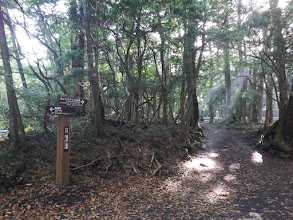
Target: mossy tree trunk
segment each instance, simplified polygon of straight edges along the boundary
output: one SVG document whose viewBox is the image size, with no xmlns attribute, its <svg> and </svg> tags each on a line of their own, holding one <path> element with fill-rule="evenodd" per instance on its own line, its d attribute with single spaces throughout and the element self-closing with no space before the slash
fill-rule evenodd
<svg viewBox="0 0 293 220">
<path fill-rule="evenodd" d="M 293 106 L 293 85 L 292 85 L 290 97 L 287 105 L 283 114 L 278 121 L 275 122 L 265 133 L 263 141 L 261 145 L 262 148 L 273 154 L 275 154 L 283 158 L 292 158 L 293 156 L 293 110 L 292 112 Z"/>
</svg>

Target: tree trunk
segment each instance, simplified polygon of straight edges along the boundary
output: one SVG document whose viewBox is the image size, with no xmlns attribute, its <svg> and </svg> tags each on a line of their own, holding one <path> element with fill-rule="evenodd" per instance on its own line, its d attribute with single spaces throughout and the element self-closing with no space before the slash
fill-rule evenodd
<svg viewBox="0 0 293 220">
<path fill-rule="evenodd" d="M 270 0 L 270 5 L 272 17 L 273 28 L 272 33 L 273 31 L 273 38 L 274 48 L 273 55 L 275 62 L 273 66 L 275 66 L 274 71 L 278 78 L 279 92 L 279 100 L 278 104 L 279 108 L 279 116 L 281 117 L 283 114 L 285 110 L 288 100 L 288 93 L 289 87 L 287 81 L 285 64 L 286 62 L 286 45 L 283 34 L 282 29 L 282 23 L 285 21 L 282 21 L 282 14 L 281 9 L 277 7 L 278 3 L 278 0 Z"/>
<path fill-rule="evenodd" d="M 195 107 L 193 98 L 196 98 L 196 87 L 194 79 L 195 65 L 195 48 L 194 46 L 195 36 L 192 36 L 190 32 L 187 30 L 184 37 L 184 41 L 183 62 L 183 71 L 188 83 L 187 86 L 187 92 L 188 96 L 187 103 L 186 122 L 186 126 L 194 128 L 198 126 L 199 116 L 198 112 L 197 110 L 197 115 L 195 115 L 196 113 L 194 107 Z"/>
<path fill-rule="evenodd" d="M 262 116 L 263 100 L 263 86 L 264 82 L 263 81 L 263 77 L 261 77 L 258 89 L 257 90 L 258 94 L 257 101 L 258 99 L 257 108 L 258 111 L 257 116 L 257 122 L 260 123 L 262 122 Z"/>
<path fill-rule="evenodd" d="M 93 104 L 93 115 L 94 119 L 95 133 L 96 137 L 100 137 L 104 135 L 104 129 L 102 123 L 102 119 L 101 114 L 102 116 L 101 108 L 102 110 L 102 104 L 100 98 L 100 90 L 97 77 L 94 73 L 93 58 L 93 42 L 91 34 L 91 30 L 90 26 L 91 22 L 90 15 L 89 16 L 87 1 L 83 0 L 84 11 L 85 21 L 86 39 L 87 45 L 87 49 L 88 71 L 88 77 L 91 87 L 91 93 Z"/>
<path fill-rule="evenodd" d="M 10 147 L 17 152 L 21 151 L 20 150 L 20 143 L 25 140 L 24 139 L 24 130 L 22 120 L 21 118 L 16 96 L 13 86 L 12 67 L 11 69 L 10 61 L 9 57 L 10 57 L 8 48 L 6 35 L 4 27 L 4 19 L 2 11 L 2 6 L 0 1 L 0 46 L 1 52 L 4 68 L 4 75 L 7 93 L 8 102 L 9 108 L 9 115 L 10 121 L 9 119 L 10 127 Z M 22 135 L 19 135 L 19 131 L 20 133 Z"/>
<path fill-rule="evenodd" d="M 258 108 L 257 110 L 258 103 L 257 96 L 258 98 L 257 89 L 257 75 L 256 77 L 257 72 L 255 68 L 254 68 L 252 72 L 252 79 L 251 90 L 253 93 L 251 107 L 251 121 L 253 122 L 257 122 Z"/>
<path fill-rule="evenodd" d="M 243 36 L 240 31 L 242 27 L 241 28 L 242 18 L 241 20 L 242 12 L 242 0 L 238 0 L 237 16 L 238 15 L 237 25 L 239 32 L 240 33 L 237 48 L 238 46 L 239 67 L 241 68 L 238 68 L 238 81 L 240 81 L 240 83 L 238 85 L 239 88 L 241 88 L 240 93 L 239 103 L 237 107 L 238 107 L 237 112 L 239 115 L 239 119 L 245 122 L 247 113 L 246 110 L 246 99 L 245 95 L 247 87 L 247 77 L 245 68 L 242 67 L 243 61 L 243 53 L 242 49 L 243 41 Z"/>
<path fill-rule="evenodd" d="M 229 117 L 231 112 L 230 113 L 231 101 L 231 83 L 230 66 L 230 56 L 229 41 L 227 41 L 224 48 L 224 64 L 225 82 L 225 117 Z"/>
<path fill-rule="evenodd" d="M 99 103 L 101 116 L 102 124 L 105 125 L 105 110 L 103 105 L 101 93 L 100 89 L 101 85 L 100 78 L 99 65 L 99 46 L 97 41 L 94 49 L 95 57 L 95 73 L 96 71 L 95 77 L 97 80 L 98 89 L 97 93 L 98 97 L 98 101 Z"/>
<path fill-rule="evenodd" d="M 166 48 L 165 43 L 165 36 L 162 28 L 161 17 L 158 10 L 157 9 L 158 23 L 158 30 L 160 37 L 161 42 L 160 49 L 161 70 L 162 76 L 161 82 L 162 94 L 162 102 L 163 106 L 162 111 L 162 123 L 163 125 L 167 125 L 168 121 L 167 114 L 167 109 L 168 103 L 167 96 L 168 98 L 167 89 L 167 71 L 165 63 L 165 52 Z"/>
<path fill-rule="evenodd" d="M 186 126 L 191 128 L 196 129 L 199 127 L 199 113 L 197 95 L 196 84 L 197 78 L 202 61 L 203 52 L 205 40 L 205 36 L 203 34 L 202 39 L 202 45 L 199 56 L 197 65 L 195 65 L 195 60 L 196 50 L 194 44 L 196 36 L 195 35 L 194 30 L 187 30 L 184 39 L 183 65 L 183 72 L 185 73 L 188 84 L 187 87 L 187 92 L 188 96 L 187 103 L 186 122 Z"/>
<path fill-rule="evenodd" d="M 293 82 L 292 84 L 291 91 L 289 100 L 287 105 L 283 114 L 278 121 L 275 122 L 267 131 L 264 136 L 263 142 L 259 146 L 273 154 L 275 154 L 283 158 L 292 158 L 293 156 L 293 110 L 292 112 L 293 106 Z"/>
<path fill-rule="evenodd" d="M 214 65 L 213 60 L 211 57 L 209 61 L 210 63 L 210 72 L 209 76 L 210 80 L 209 88 L 208 99 L 209 119 L 209 123 L 213 123 L 214 121 L 215 112 L 214 111 L 213 94 L 214 96 L 212 89 L 214 85 L 214 73 L 215 69 Z M 209 43 L 209 51 L 212 55 L 211 43 Z"/>
<path fill-rule="evenodd" d="M 132 77 L 134 65 L 134 60 L 133 55 L 129 55 L 128 60 L 127 58 L 128 62 L 124 65 L 127 65 L 129 73 L 126 72 L 125 79 L 126 83 L 125 90 L 126 101 L 125 106 L 125 119 L 129 121 L 133 120 L 132 119 L 133 111 L 132 112 L 133 106 L 133 98 L 134 84 L 133 75 Z"/>
<path fill-rule="evenodd" d="M 273 122 L 273 98 L 272 100 L 273 92 L 273 88 L 272 84 L 271 79 L 268 79 L 267 82 L 267 87 L 266 102 L 266 106 L 265 123 L 264 125 L 265 127 Z M 270 78 L 269 76 L 268 78 Z"/>
</svg>

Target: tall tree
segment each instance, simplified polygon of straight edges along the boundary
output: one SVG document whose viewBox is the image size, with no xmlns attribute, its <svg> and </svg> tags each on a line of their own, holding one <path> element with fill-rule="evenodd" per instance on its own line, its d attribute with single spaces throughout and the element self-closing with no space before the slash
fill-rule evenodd
<svg viewBox="0 0 293 220">
<path fill-rule="evenodd" d="M 224 66 L 225 86 L 225 116 L 228 117 L 230 116 L 231 110 L 231 81 L 230 62 L 230 45 L 229 26 L 229 13 L 230 15 L 229 8 L 228 8 L 224 23 L 224 31 L 225 35 L 223 45 L 224 49 Z"/>
<path fill-rule="evenodd" d="M 186 122 L 186 126 L 193 128 L 198 128 L 199 116 L 199 112 L 197 94 L 197 86 L 196 84 L 198 76 L 203 60 L 203 53 L 205 45 L 205 30 L 204 30 L 206 19 L 204 12 L 205 2 L 202 3 L 198 2 L 188 2 L 187 0 L 185 7 L 184 5 L 186 16 L 184 19 L 184 29 L 183 44 L 184 48 L 183 53 L 183 72 L 186 77 L 187 81 L 187 92 L 188 98 L 187 103 Z M 198 48 L 195 47 L 195 43 L 199 35 L 201 38 L 201 46 Z M 196 64 L 196 53 L 199 52 Z M 200 21 L 203 21 L 202 26 L 200 26 Z"/>
<path fill-rule="evenodd" d="M 6 18 L 6 20 L 9 27 L 12 39 L 13 47 L 15 55 L 15 59 L 16 59 L 19 71 L 20 76 L 22 81 L 22 84 L 24 88 L 27 88 L 27 85 L 24 72 L 23 66 L 21 62 L 21 51 L 20 46 L 17 39 L 14 28 L 12 24 L 8 9 L 6 8 L 5 12 L 7 20 Z"/>
<path fill-rule="evenodd" d="M 242 4 L 242 0 L 238 0 L 237 13 L 237 18 L 238 16 L 237 23 L 237 28 L 239 33 L 238 40 L 237 48 L 238 50 L 239 64 L 238 64 L 240 68 L 238 68 L 238 75 L 240 83 L 240 91 L 239 108 L 238 110 L 240 114 L 239 115 L 241 120 L 245 121 L 246 119 L 246 100 L 245 95 L 247 84 L 247 73 L 246 69 L 249 67 L 242 67 L 244 61 L 243 56 L 243 43 L 242 38 L 243 40 L 242 15 L 243 8 Z"/>
<path fill-rule="evenodd" d="M 84 23 L 86 35 L 87 52 L 88 78 L 90 83 L 91 89 L 91 95 L 93 102 L 93 114 L 94 120 L 95 134 L 98 138 L 104 135 L 104 130 L 102 122 L 102 115 L 101 108 L 102 110 L 102 105 L 100 97 L 100 89 L 97 75 L 93 74 L 95 73 L 94 68 L 94 61 L 93 56 L 94 52 L 93 47 L 93 42 L 91 28 L 91 18 L 92 20 L 91 13 L 89 8 L 90 2 L 89 4 L 88 0 L 83 0 L 84 18 L 85 16 Z"/>
<path fill-rule="evenodd" d="M 278 101 L 280 116 L 284 113 L 288 99 L 288 95 L 289 87 L 287 83 L 286 70 L 285 66 L 286 60 L 286 45 L 282 31 L 283 27 L 282 14 L 282 12 L 280 8 L 278 8 L 278 0 L 270 0 L 270 8 L 272 19 L 272 26 L 273 44 L 275 49 L 273 51 L 273 58 L 274 60 L 272 64 L 273 70 L 277 76 L 278 77 L 279 93 L 279 103 Z"/>
<path fill-rule="evenodd" d="M 7 43 L 7 39 L 4 26 L 4 17 L 3 10 L 4 10 L 2 1 L 0 1 L 0 46 L 1 52 L 4 68 L 4 75 L 6 87 L 8 102 L 9 108 L 10 138 L 10 142 L 11 148 L 15 150 L 16 152 L 20 151 L 21 147 L 20 143 L 24 141 L 25 134 L 23 125 L 18 104 L 17 99 L 14 88 L 14 84 L 12 74 L 12 70 L 10 62 L 10 55 Z"/>
</svg>

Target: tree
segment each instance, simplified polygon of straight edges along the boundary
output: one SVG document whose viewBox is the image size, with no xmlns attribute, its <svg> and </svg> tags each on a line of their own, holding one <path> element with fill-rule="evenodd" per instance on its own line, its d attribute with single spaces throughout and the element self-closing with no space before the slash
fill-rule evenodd
<svg viewBox="0 0 293 220">
<path fill-rule="evenodd" d="M 203 53 L 206 42 L 205 41 L 205 33 L 204 29 L 206 20 L 205 14 L 204 16 L 205 5 L 198 2 L 187 2 L 186 6 L 183 6 L 185 10 L 186 16 L 184 19 L 184 25 L 183 48 L 184 46 L 183 55 L 183 74 L 185 75 L 187 82 L 187 96 L 188 94 L 187 105 L 186 118 L 185 120 L 186 126 L 195 129 L 199 128 L 199 112 L 197 96 L 197 88 L 196 84 L 201 65 L 203 61 Z M 195 43 L 198 36 L 201 36 L 201 45 L 199 48 L 195 48 Z M 199 53 L 196 65 L 195 61 L 197 52 Z M 200 24 L 201 18 L 203 22 L 202 27 Z"/>
<path fill-rule="evenodd" d="M 6 21 L 9 27 L 11 35 L 13 46 L 14 51 L 15 55 L 15 60 L 16 58 L 17 63 L 23 86 L 23 87 L 27 89 L 27 85 L 24 72 L 23 66 L 21 62 L 21 56 L 20 58 L 21 51 L 19 43 L 18 43 L 14 28 L 11 22 L 11 17 L 10 19 L 9 13 L 6 7 L 5 13 L 7 18 Z"/>
<path fill-rule="evenodd" d="M 7 43 L 7 39 L 4 26 L 4 20 L 5 20 L 3 12 L 3 4 L 0 0 L 0 46 L 1 52 L 4 68 L 4 75 L 8 100 L 9 110 L 10 135 L 10 142 L 11 148 L 17 152 L 21 151 L 21 145 L 24 141 L 25 131 L 24 133 L 24 128 L 21 117 L 14 86 L 12 74 L 12 70 L 10 62 L 10 55 Z"/>
<path fill-rule="evenodd" d="M 264 149 L 273 154 L 275 154 L 283 158 L 292 158 L 293 156 L 293 122 L 292 124 L 293 118 L 293 110 L 292 112 L 293 104 L 293 82 L 291 88 L 290 97 L 288 103 L 286 106 L 285 110 L 279 120 L 277 121 L 271 126 L 266 131 L 262 141 L 259 145 L 262 149 Z"/>
<path fill-rule="evenodd" d="M 101 113 L 102 105 L 100 95 L 100 89 L 97 75 L 94 74 L 94 63 L 93 56 L 94 52 L 93 47 L 93 42 L 91 28 L 90 23 L 91 25 L 91 19 L 92 19 L 90 10 L 88 6 L 89 6 L 89 2 L 87 0 L 83 0 L 83 5 L 85 20 L 84 18 L 84 23 L 86 35 L 87 52 L 88 78 L 90 83 L 91 89 L 91 95 L 93 102 L 93 114 L 95 131 L 95 135 L 98 137 L 102 137 L 104 134 L 104 130 L 102 122 L 102 111 Z"/>
<path fill-rule="evenodd" d="M 288 92 L 288 87 L 286 71 L 286 62 L 288 54 L 288 47 L 286 47 L 286 42 L 282 31 L 284 27 L 288 26 L 288 21 L 282 13 L 281 9 L 277 7 L 278 1 L 274 0 L 270 0 L 270 8 L 269 15 L 272 19 L 271 33 L 272 39 L 266 46 L 268 48 L 272 47 L 275 48 L 271 51 L 264 50 L 264 56 L 270 60 L 266 62 L 267 65 L 271 70 L 273 74 L 269 76 L 271 81 L 273 85 L 275 85 L 275 81 L 274 76 L 278 79 L 278 87 L 274 86 L 276 93 L 276 97 L 278 102 L 279 109 L 279 113 L 280 117 L 274 124 L 267 129 L 264 136 L 263 141 L 260 145 L 263 149 L 265 149 L 274 154 L 276 154 L 284 158 L 293 157 L 293 124 L 292 126 L 293 116 L 292 110 L 293 104 L 293 83 L 291 86 L 291 90 L 292 91 Z M 287 97 L 289 92 L 289 98 Z M 279 91 L 279 95 L 277 94 Z"/>
</svg>

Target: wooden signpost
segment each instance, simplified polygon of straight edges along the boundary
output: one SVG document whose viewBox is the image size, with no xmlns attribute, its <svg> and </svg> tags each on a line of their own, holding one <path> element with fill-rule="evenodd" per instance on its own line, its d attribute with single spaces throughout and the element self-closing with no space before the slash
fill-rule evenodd
<svg viewBox="0 0 293 220">
<path fill-rule="evenodd" d="M 75 115 L 77 111 L 77 107 L 82 107 L 86 104 L 86 100 L 77 98 L 64 97 L 60 97 L 58 106 L 53 105 L 51 106 L 46 106 L 46 110 L 49 114 L 58 116 L 57 139 L 57 145 L 56 168 L 56 184 L 59 186 L 63 186 L 69 184 L 70 164 L 70 131 L 71 133 L 70 124 L 70 117 Z"/>
</svg>

